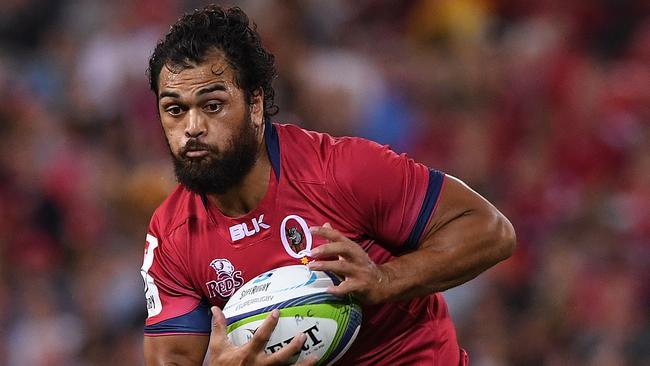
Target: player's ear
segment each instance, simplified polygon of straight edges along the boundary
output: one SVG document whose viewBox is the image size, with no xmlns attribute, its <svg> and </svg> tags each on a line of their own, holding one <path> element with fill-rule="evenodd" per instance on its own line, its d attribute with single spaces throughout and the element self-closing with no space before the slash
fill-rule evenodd
<svg viewBox="0 0 650 366">
<path fill-rule="evenodd" d="M 252 92 L 250 96 L 250 102 L 249 106 L 250 110 L 251 118 L 253 122 L 257 127 L 261 127 L 264 122 L 264 90 L 260 87 Z"/>
</svg>

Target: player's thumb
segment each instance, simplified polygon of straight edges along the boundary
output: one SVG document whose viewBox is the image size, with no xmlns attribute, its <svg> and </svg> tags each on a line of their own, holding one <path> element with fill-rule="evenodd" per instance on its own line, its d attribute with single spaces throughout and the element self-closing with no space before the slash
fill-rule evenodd
<svg viewBox="0 0 650 366">
<path fill-rule="evenodd" d="M 222 312 L 217 306 L 211 307 L 212 317 L 212 325 L 213 325 L 211 334 L 210 339 L 211 346 L 218 346 L 219 343 L 226 341 L 226 319 Z"/>
<path fill-rule="evenodd" d="M 323 224 L 323 227 L 326 228 L 332 229 L 332 227 L 329 222 L 327 222 Z"/>
</svg>

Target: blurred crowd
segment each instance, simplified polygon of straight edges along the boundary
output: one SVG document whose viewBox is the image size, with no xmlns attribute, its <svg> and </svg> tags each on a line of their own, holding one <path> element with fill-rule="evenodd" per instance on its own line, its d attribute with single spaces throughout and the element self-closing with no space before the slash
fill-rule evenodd
<svg viewBox="0 0 650 366">
<path fill-rule="evenodd" d="M 257 24 L 265 45 L 275 54 L 280 77 L 275 82 L 278 120 L 333 134 L 366 136 L 460 178 L 496 204 L 516 226 L 519 242 L 515 255 L 478 278 L 446 294 L 460 339 L 474 366 L 521 365 L 650 365 L 650 38 L 650 2 L 629 0 L 459 0 L 261 1 L 229 1 L 243 8 Z M 175 184 L 169 157 L 146 78 L 147 60 L 157 41 L 183 12 L 205 5 L 205 1 L 3 0 L 0 12 L 0 308 L 0 365 L 23 366 L 141 365 L 145 306 L 140 273 L 146 228 L 153 211 Z"/>
</svg>

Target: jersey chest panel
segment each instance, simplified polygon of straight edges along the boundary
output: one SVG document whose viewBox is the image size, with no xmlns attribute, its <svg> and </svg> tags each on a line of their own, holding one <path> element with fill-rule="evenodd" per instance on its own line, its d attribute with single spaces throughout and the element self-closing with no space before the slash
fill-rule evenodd
<svg viewBox="0 0 650 366">
<path fill-rule="evenodd" d="M 194 290 L 212 305 L 223 306 L 233 293 L 246 282 L 263 272 L 282 266 L 301 264 L 306 264 L 310 259 L 308 254 L 310 250 L 325 243 L 324 239 L 310 234 L 309 227 L 340 220 L 319 205 L 323 203 L 314 192 L 305 192 L 293 189 L 280 189 L 278 193 L 277 203 L 259 209 L 241 219 L 226 223 L 222 222 L 211 223 L 206 220 L 198 220 L 192 225 L 186 225 L 186 232 L 181 234 L 188 245 L 189 269 Z M 354 237 L 348 228 L 340 227 L 344 234 Z M 323 188 L 316 185 L 310 188 L 320 192 Z"/>
</svg>

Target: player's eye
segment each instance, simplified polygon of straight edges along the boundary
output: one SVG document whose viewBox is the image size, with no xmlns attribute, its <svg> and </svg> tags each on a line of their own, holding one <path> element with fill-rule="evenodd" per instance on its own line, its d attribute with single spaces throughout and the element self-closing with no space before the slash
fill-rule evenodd
<svg viewBox="0 0 650 366">
<path fill-rule="evenodd" d="M 204 108 L 207 112 L 214 113 L 221 111 L 222 107 L 222 104 L 217 102 L 210 102 L 205 105 Z"/>
<path fill-rule="evenodd" d="M 180 106 L 176 105 L 173 105 L 165 108 L 165 112 L 172 116 L 179 116 L 181 113 L 182 115 L 183 110 Z"/>
</svg>

